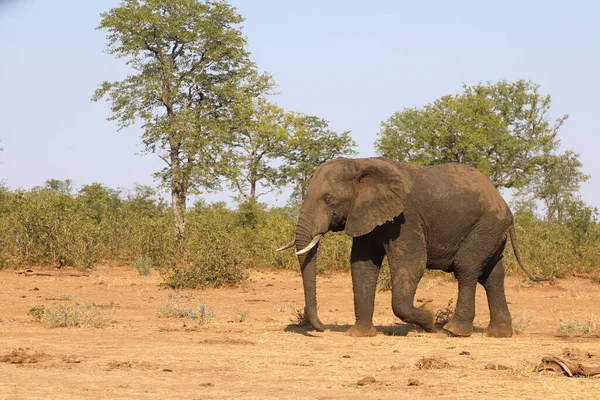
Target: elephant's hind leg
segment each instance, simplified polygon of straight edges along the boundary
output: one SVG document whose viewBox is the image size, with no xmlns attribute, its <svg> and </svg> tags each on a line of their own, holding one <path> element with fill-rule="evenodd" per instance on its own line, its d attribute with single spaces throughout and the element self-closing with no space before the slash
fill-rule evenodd
<svg viewBox="0 0 600 400">
<path fill-rule="evenodd" d="M 475 296 L 478 281 L 482 275 L 484 268 L 491 256 L 498 253 L 499 245 L 498 238 L 502 237 L 502 226 L 493 220 L 483 220 L 475 226 L 456 253 L 455 264 L 455 275 L 458 281 L 458 297 L 454 317 L 442 328 L 453 335 L 465 337 L 471 335 L 473 331 L 473 322 L 475 315 Z"/>
<path fill-rule="evenodd" d="M 493 337 L 511 337 L 513 332 L 512 327 L 512 319 L 507 304 L 504 286 L 505 270 L 503 257 L 500 260 L 487 266 L 479 280 L 486 291 L 490 313 L 490 323 L 486 331 L 487 335 Z"/>
<path fill-rule="evenodd" d="M 473 332 L 473 322 L 475 314 L 475 297 L 477 282 L 477 276 L 469 276 L 472 274 L 460 273 L 455 273 L 458 281 L 458 297 L 454 316 L 449 322 L 444 325 L 443 329 L 451 334 L 455 336 L 466 337 L 470 336 Z"/>
<path fill-rule="evenodd" d="M 346 332 L 349 336 L 362 337 L 375 336 L 376 330 L 372 322 L 377 282 L 380 269 L 384 256 L 384 252 L 380 245 L 379 246 L 371 241 L 371 235 L 354 238 L 353 243 L 351 257 L 351 271 L 353 286 L 354 299 L 356 323 Z"/>
</svg>

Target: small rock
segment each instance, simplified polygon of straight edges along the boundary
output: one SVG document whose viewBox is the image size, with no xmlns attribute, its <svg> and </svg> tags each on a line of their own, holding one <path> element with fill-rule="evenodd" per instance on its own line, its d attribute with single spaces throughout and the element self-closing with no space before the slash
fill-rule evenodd
<svg viewBox="0 0 600 400">
<path fill-rule="evenodd" d="M 344 355 L 343 358 L 347 358 L 348 359 L 352 357 L 349 355 Z"/>
<path fill-rule="evenodd" d="M 420 369 L 430 370 L 435 369 L 445 369 L 450 367 L 449 363 L 444 357 L 438 356 L 431 357 L 424 357 L 419 360 L 415 365 Z"/>
<path fill-rule="evenodd" d="M 173 372 L 173 370 L 168 368 L 163 368 L 163 370 L 161 371 L 166 372 Z"/>
<path fill-rule="evenodd" d="M 398 351 L 397 349 L 392 352 L 394 353 L 399 353 L 399 349 Z"/>
<path fill-rule="evenodd" d="M 500 364 L 494 364 L 490 363 L 486 365 L 485 365 L 484 369 L 489 370 L 509 370 L 510 368 L 510 367 Z"/>
<path fill-rule="evenodd" d="M 460 355 L 468 355 L 472 354 L 468 351 L 463 351 L 458 354 Z"/>
<path fill-rule="evenodd" d="M 573 360 L 585 360 L 591 358 L 593 358 L 593 354 L 589 352 L 580 350 L 580 349 L 572 347 L 567 347 L 562 350 L 562 354 L 563 356 Z"/>
<path fill-rule="evenodd" d="M 36 287 L 35 287 L 31 290 L 35 291 L 39 291 L 40 289 Z"/>
<path fill-rule="evenodd" d="M 375 378 L 371 376 L 366 376 L 357 382 L 358 385 L 360 386 L 364 386 L 372 384 L 376 382 Z"/>
<path fill-rule="evenodd" d="M 423 384 L 419 380 L 411 378 L 409 378 L 408 381 L 408 386 L 420 386 Z"/>
<path fill-rule="evenodd" d="M 199 386 L 204 387 L 213 387 L 214 385 L 213 383 L 207 382 L 208 383 L 203 383 L 199 384 Z"/>
</svg>

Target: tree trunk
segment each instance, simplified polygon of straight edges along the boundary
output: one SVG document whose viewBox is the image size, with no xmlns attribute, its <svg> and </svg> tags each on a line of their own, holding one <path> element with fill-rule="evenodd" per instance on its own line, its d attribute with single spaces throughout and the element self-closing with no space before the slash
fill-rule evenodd
<svg viewBox="0 0 600 400">
<path fill-rule="evenodd" d="M 251 178 L 250 185 L 250 199 L 252 200 L 256 199 L 256 190 L 257 182 L 255 177 L 254 174 Z"/>
<path fill-rule="evenodd" d="M 172 203 L 172 207 L 174 218 L 174 224 L 176 239 L 179 248 L 184 243 L 186 221 L 185 216 L 186 210 L 187 188 L 184 178 L 184 174 L 181 168 L 180 151 L 179 152 L 180 144 L 172 137 L 169 138 L 170 146 L 171 176 L 170 188 L 171 186 Z"/>
<path fill-rule="evenodd" d="M 172 189 L 172 208 L 173 212 L 176 238 L 179 246 L 183 243 L 185 231 L 186 224 L 186 220 L 185 216 L 186 212 L 186 194 L 185 190 L 181 191 L 177 189 Z"/>
</svg>

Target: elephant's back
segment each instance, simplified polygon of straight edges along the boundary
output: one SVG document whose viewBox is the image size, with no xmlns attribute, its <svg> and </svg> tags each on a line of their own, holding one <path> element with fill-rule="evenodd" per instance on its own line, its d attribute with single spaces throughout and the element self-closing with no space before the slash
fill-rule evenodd
<svg viewBox="0 0 600 400">
<path fill-rule="evenodd" d="M 488 225 L 497 228 L 508 229 L 513 220 L 509 207 L 487 177 L 475 169 L 470 167 L 458 164 L 444 164 L 439 166 L 422 168 L 413 172 L 417 174 L 414 178 L 410 196 L 413 201 L 413 205 L 418 214 L 418 218 L 422 220 L 422 227 L 429 244 L 430 255 L 436 254 L 441 257 L 445 255 L 450 256 L 463 240 L 476 225 Z"/>
<path fill-rule="evenodd" d="M 429 194 L 432 199 L 453 204 L 459 211 L 463 209 L 463 214 L 469 214 L 468 210 L 478 211 L 482 213 L 495 215 L 501 219 L 512 215 L 508 206 L 498 191 L 484 174 L 476 169 L 466 165 L 451 163 L 422 168 L 419 172 L 422 177 L 418 180 L 423 186 L 422 191 Z"/>
</svg>

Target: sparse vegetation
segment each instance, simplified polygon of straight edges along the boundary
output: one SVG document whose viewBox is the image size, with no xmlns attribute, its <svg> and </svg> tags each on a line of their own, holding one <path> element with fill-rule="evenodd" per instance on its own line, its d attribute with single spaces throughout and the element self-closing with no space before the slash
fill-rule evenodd
<svg viewBox="0 0 600 400">
<path fill-rule="evenodd" d="M 152 260 L 149 256 L 145 255 L 138 255 L 135 259 L 132 264 L 134 268 L 137 272 L 140 275 L 144 276 L 149 274 L 153 266 Z"/>
<path fill-rule="evenodd" d="M 248 311 L 242 310 L 237 310 L 235 313 L 233 320 L 233 322 L 237 323 L 241 323 L 245 321 L 248 315 Z"/>
<path fill-rule="evenodd" d="M 561 335 L 586 334 L 595 333 L 599 331 L 598 325 L 593 318 L 592 315 L 588 320 L 574 319 L 561 319 L 558 325 L 557 332 L 560 336 Z"/>
<path fill-rule="evenodd" d="M 301 326 L 307 326 L 310 324 L 303 310 L 299 309 L 296 309 L 293 316 L 290 320 L 290 322 L 296 325 Z"/>
<path fill-rule="evenodd" d="M 195 305 L 191 304 L 193 296 L 183 296 L 178 294 L 168 293 L 168 300 L 159 310 L 157 315 L 162 318 L 179 318 L 182 320 L 184 327 L 189 327 L 202 326 L 206 325 L 212 321 L 214 317 L 213 311 L 207 307 L 205 303 L 201 302 Z"/>
<path fill-rule="evenodd" d="M 69 327 L 89 327 L 100 328 L 109 324 L 112 320 L 112 312 L 104 310 L 97 305 L 92 303 L 66 302 L 59 303 L 49 308 L 42 306 L 37 306 L 33 307 L 28 311 L 30 315 L 50 328 Z"/>
<path fill-rule="evenodd" d="M 533 314 L 532 312 L 528 312 L 524 316 L 514 317 L 512 323 L 513 332 L 517 334 L 519 334 L 523 333 L 526 329 L 530 327 L 533 321 Z"/>
<path fill-rule="evenodd" d="M 278 302 L 275 306 L 275 309 L 279 312 L 286 312 L 298 310 L 295 302 L 291 301 L 280 301 L 282 302 Z"/>
</svg>

